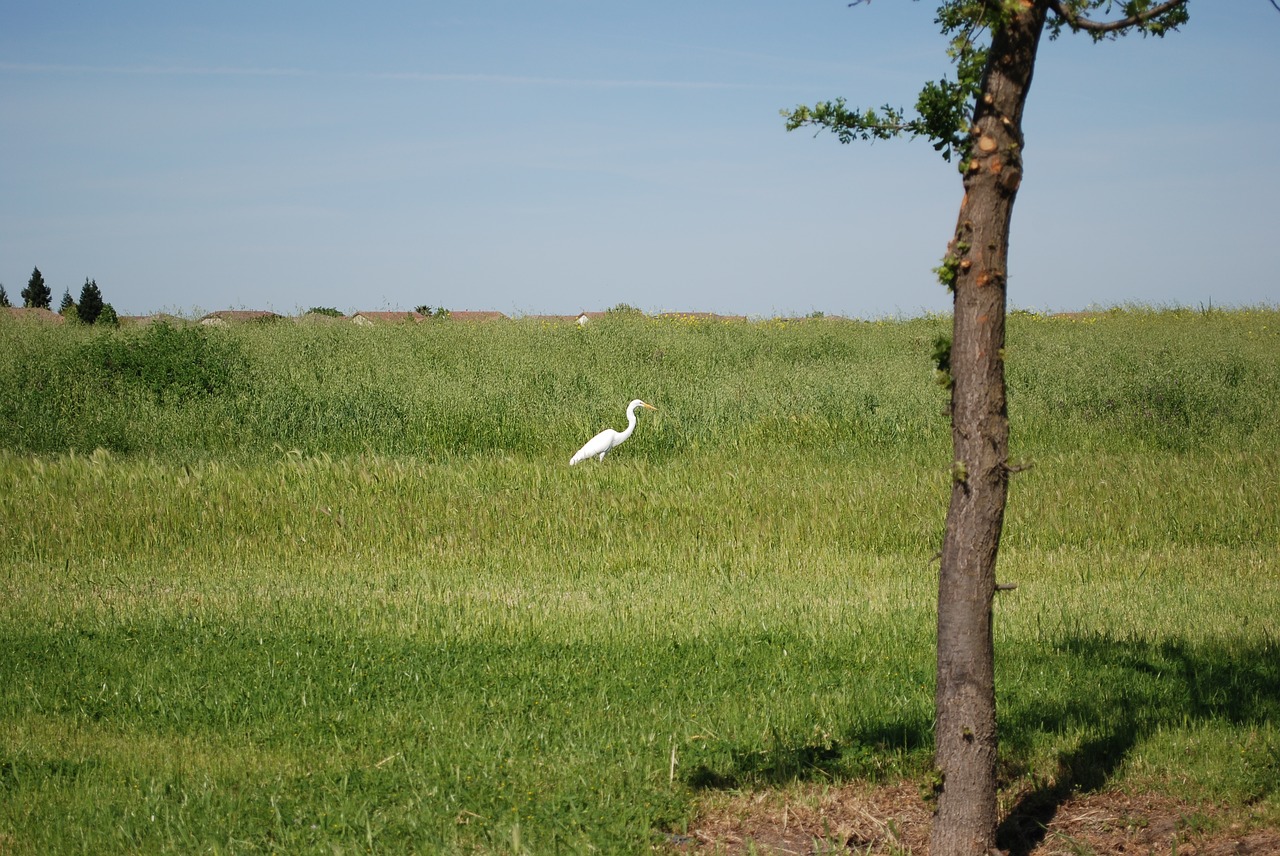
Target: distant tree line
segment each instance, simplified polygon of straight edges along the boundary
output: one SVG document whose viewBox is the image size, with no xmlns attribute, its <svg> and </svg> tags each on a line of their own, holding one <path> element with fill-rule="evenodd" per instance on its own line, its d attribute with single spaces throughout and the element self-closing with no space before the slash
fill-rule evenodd
<svg viewBox="0 0 1280 856">
<path fill-rule="evenodd" d="M 101 290 L 94 279 L 86 278 L 78 301 L 73 299 L 68 288 L 64 292 L 58 312 L 66 318 L 88 324 L 105 324 L 114 325 L 118 323 L 118 317 L 111 304 L 104 302 Z M 26 287 L 21 292 L 23 307 L 51 309 L 52 293 L 39 269 L 35 267 Z M 10 307 L 11 303 L 4 286 L 0 283 L 0 308 Z"/>
</svg>

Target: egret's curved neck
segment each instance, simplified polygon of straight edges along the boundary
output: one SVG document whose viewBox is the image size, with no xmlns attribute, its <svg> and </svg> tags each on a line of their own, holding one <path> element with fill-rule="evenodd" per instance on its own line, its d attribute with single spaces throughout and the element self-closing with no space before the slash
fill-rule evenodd
<svg viewBox="0 0 1280 856">
<path fill-rule="evenodd" d="M 627 412 L 628 420 L 627 428 L 620 434 L 619 442 L 621 442 L 629 437 L 633 432 L 637 423 L 637 411 L 640 405 L 637 404 L 628 408 Z"/>
</svg>

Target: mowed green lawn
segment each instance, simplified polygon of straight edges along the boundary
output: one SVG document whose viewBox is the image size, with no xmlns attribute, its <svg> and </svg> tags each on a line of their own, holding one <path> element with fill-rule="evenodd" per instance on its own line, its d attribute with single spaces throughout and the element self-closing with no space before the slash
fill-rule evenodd
<svg viewBox="0 0 1280 856">
<path fill-rule="evenodd" d="M 950 464 L 944 392 L 933 382 L 929 353 L 947 321 L 702 323 L 615 317 L 587 329 L 522 322 L 370 329 L 294 322 L 234 329 L 152 328 L 111 332 L 0 326 L 0 853 L 129 852 L 640 852 L 680 829 L 708 792 L 859 779 L 927 778 L 931 748 L 935 579 Z M 1068 787 L 1148 789 L 1232 807 L 1259 823 L 1280 823 L 1280 384 L 1280 311 L 1127 311 L 1081 320 L 1012 317 L 1008 358 L 1014 455 L 1029 468 L 1014 479 L 998 577 L 1019 587 L 998 596 L 996 622 L 1002 765 L 1010 790 L 1056 778 Z M 660 408 L 602 462 L 567 467 L 569 454 L 638 395 Z"/>
</svg>

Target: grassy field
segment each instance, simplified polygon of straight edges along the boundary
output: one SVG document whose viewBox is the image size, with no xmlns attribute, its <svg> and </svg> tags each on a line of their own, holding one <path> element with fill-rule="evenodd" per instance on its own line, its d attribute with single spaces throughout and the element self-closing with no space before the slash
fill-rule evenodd
<svg viewBox="0 0 1280 856">
<path fill-rule="evenodd" d="M 707 323 L 615 317 L 584 328 L 524 321 L 375 328 L 289 322 L 224 329 L 152 327 L 108 332 L 0 323 L 0 795 L 0 853 L 215 852 L 640 852 L 683 827 L 705 794 L 799 783 L 925 778 L 931 749 L 935 566 L 948 485 L 949 433 L 929 354 L 947 319 Z M 1010 786 L 1156 789 L 1274 825 L 1280 813 L 1280 311 L 1129 311 L 1076 320 L 1012 316 L 1008 354 L 1014 456 L 1034 466 L 1014 480 L 999 577 L 1019 585 L 996 602 L 1002 770 Z M 605 463 L 567 467 L 569 454 L 638 395 L 659 407 Z"/>
</svg>

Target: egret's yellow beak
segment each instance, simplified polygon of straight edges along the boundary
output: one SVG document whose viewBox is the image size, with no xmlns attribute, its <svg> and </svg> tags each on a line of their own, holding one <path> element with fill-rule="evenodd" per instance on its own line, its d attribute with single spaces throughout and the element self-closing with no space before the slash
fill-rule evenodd
<svg viewBox="0 0 1280 856">
<path fill-rule="evenodd" d="M 648 409 L 656 411 L 658 410 L 657 408 L 647 403 L 642 402 L 643 406 Z"/>
</svg>

